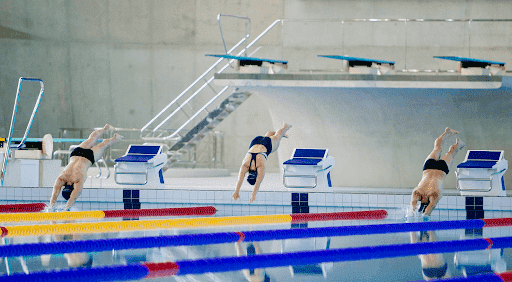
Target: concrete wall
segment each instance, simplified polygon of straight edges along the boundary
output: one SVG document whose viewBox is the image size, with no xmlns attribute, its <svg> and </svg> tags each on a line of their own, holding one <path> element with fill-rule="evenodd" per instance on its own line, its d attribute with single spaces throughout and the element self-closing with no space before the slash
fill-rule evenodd
<svg viewBox="0 0 512 282">
<path fill-rule="evenodd" d="M 62 127 L 83 128 L 97 127 L 108 123 L 125 128 L 140 128 L 211 65 L 215 60 L 203 55 L 222 53 L 224 49 L 215 17 L 220 13 L 251 17 L 252 39 L 276 19 L 284 18 L 289 20 L 271 32 L 258 45 L 264 45 L 255 56 L 290 59 L 290 70 L 339 69 L 337 62 L 315 57 L 319 54 L 343 54 L 372 57 L 397 61 L 397 68 L 440 69 L 455 69 L 455 63 L 432 60 L 432 55 L 460 55 L 500 60 L 512 65 L 512 48 L 511 23 L 474 23 L 469 31 L 466 23 L 410 23 L 407 27 L 402 23 L 339 23 L 338 19 L 371 18 L 414 18 L 507 19 L 512 15 L 512 1 L 459 1 L 378 1 L 274 0 L 270 1 L 224 0 L 167 1 L 163 0 L 95 0 L 58 1 L 0 0 L 0 136 L 6 136 L 10 122 L 17 81 L 20 76 L 42 78 L 45 82 L 45 96 L 30 136 L 41 136 L 46 133 L 57 134 Z M 269 113 L 262 97 L 254 95 L 217 128 L 225 132 L 226 154 L 224 158 L 227 167 L 237 170 L 253 135 L 264 133 L 273 127 Z M 223 17 L 224 34 L 228 48 L 244 36 L 244 23 L 238 20 Z M 278 158 L 270 158 L 270 170 L 278 171 Z M 204 97 L 192 106 L 198 108 L 210 98 Z M 37 91 L 37 87 L 27 85 L 26 91 Z M 320 20 L 324 22 L 299 22 L 298 20 Z"/>
</svg>

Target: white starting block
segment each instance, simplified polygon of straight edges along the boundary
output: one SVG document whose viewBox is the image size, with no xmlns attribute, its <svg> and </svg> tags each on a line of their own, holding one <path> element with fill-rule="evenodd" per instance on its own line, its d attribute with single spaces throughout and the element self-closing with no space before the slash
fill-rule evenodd
<svg viewBox="0 0 512 282">
<path fill-rule="evenodd" d="M 162 169 L 167 164 L 167 155 L 162 152 L 163 145 L 130 145 L 125 155 L 115 160 L 115 183 L 122 185 L 142 185 L 153 188 L 164 188 L 164 181 Z"/>
<path fill-rule="evenodd" d="M 455 172 L 456 176 L 457 189 L 461 192 L 461 195 L 478 196 L 506 196 L 505 184 L 503 177 L 508 167 L 508 161 L 503 159 L 504 151 L 496 150 L 468 150 L 464 162 L 458 165 Z"/>
<path fill-rule="evenodd" d="M 296 148 L 291 159 L 283 163 L 283 183 L 286 188 L 299 188 L 298 190 L 305 188 L 315 189 L 318 192 L 332 192 L 332 186 L 330 176 L 330 172 L 335 163 L 334 157 L 328 155 L 328 149 L 302 149 Z"/>
</svg>

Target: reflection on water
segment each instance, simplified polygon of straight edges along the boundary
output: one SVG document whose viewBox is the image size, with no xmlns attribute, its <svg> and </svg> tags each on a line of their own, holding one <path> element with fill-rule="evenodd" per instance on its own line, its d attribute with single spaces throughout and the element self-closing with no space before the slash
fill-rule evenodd
<svg viewBox="0 0 512 282">
<path fill-rule="evenodd" d="M 79 267 L 95 267 L 113 265 L 124 265 L 143 262 L 158 262 L 192 260 L 220 257 L 229 257 L 301 252 L 300 251 L 339 249 L 355 247 L 400 244 L 468 239 L 478 236 L 491 237 L 510 236 L 511 231 L 506 227 L 484 228 L 480 231 L 452 230 L 417 232 L 403 232 L 386 234 L 292 239 L 191 246 L 168 247 L 110 251 L 90 253 L 83 252 L 20 257 L 5 257 L 0 260 L 0 271 L 2 275 L 74 268 Z M 254 268 L 249 267 L 239 271 L 193 275 L 196 281 L 407 281 L 427 279 L 439 277 L 469 276 L 487 271 L 502 272 L 512 259 L 509 249 L 491 249 L 479 251 L 436 254 L 356 261 L 333 262 L 305 265 L 295 265 L 282 267 Z M 202 233 L 229 232 L 242 232 L 250 230 L 268 230 L 292 228 L 290 224 L 225 227 L 216 227 L 205 229 L 141 231 L 94 234 L 73 234 L 49 236 L 3 238 L 3 244 L 20 244 L 115 238 L 127 238 Z M 304 228 L 395 223 L 397 216 L 390 219 L 375 221 L 362 220 L 358 221 L 338 221 L 309 223 L 298 227 Z M 429 220 L 460 220 L 466 218 L 432 218 Z M 147 281 L 180 281 L 173 278 L 165 279 L 161 278 Z"/>
</svg>

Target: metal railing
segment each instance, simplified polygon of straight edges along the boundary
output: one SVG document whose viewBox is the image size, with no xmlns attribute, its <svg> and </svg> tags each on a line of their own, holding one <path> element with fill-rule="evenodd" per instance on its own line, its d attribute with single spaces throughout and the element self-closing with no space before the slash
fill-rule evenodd
<svg viewBox="0 0 512 282">
<path fill-rule="evenodd" d="M 458 74 L 458 70 L 454 69 L 443 70 L 436 67 L 447 65 L 435 60 L 429 62 L 431 68 L 422 68 L 423 60 L 415 60 L 418 56 L 423 57 L 428 54 L 414 49 L 419 46 L 424 47 L 434 46 L 433 51 L 447 53 L 442 55 L 455 55 L 463 57 L 470 57 L 475 54 L 483 59 L 496 60 L 496 56 L 510 58 L 507 54 L 509 47 L 506 43 L 511 39 L 504 38 L 504 50 L 499 53 L 494 49 L 496 42 L 482 37 L 489 36 L 488 32 L 481 32 L 487 28 L 484 24 L 494 24 L 493 30 L 501 31 L 510 30 L 512 19 L 344 19 L 322 20 L 292 19 L 283 19 L 281 35 L 281 59 L 298 62 L 309 59 L 314 60 L 319 53 L 311 52 L 311 58 L 304 58 L 302 53 L 295 57 L 293 48 L 303 48 L 302 43 L 312 42 L 316 50 L 323 48 L 339 55 L 349 55 L 357 57 L 371 57 L 380 56 L 376 48 L 353 48 L 357 46 L 383 48 L 381 47 L 403 48 L 402 53 L 396 52 L 382 59 L 390 60 L 399 59 L 396 65 L 402 64 L 398 71 L 405 73 L 425 73 L 430 74 L 449 73 Z M 417 24 L 428 25 L 426 24 L 446 24 L 445 28 L 430 29 L 418 26 Z M 436 38 L 434 42 L 430 42 L 425 46 L 420 41 L 424 40 L 424 36 L 418 35 L 418 31 L 425 35 Z M 297 71 L 333 71 L 308 66 Z M 367 35 L 373 38 L 367 39 L 360 33 L 368 30 L 368 23 L 373 29 Z M 437 34 L 438 30 L 447 31 L 444 36 Z M 395 23 L 394 27 L 385 27 L 385 23 Z M 389 33 L 378 36 L 376 34 L 383 31 Z M 461 44 L 457 46 L 453 46 L 456 41 Z M 509 32 L 502 32 L 511 36 Z M 484 42 L 490 46 L 483 46 Z M 300 28 L 301 32 L 296 32 Z"/>
<path fill-rule="evenodd" d="M 214 78 L 213 76 L 180 105 L 176 102 L 181 98 L 196 85 L 199 81 L 203 79 L 217 66 L 222 62 L 223 58 L 220 58 L 209 68 L 180 94 L 149 122 L 140 130 L 140 137 L 144 140 L 151 140 L 155 141 L 166 140 L 179 140 L 180 138 L 179 133 L 198 116 L 202 113 L 230 87 L 225 87 L 220 91 L 186 121 L 176 130 L 171 134 L 167 136 L 159 135 L 155 136 L 155 132 L 158 130 L 180 111 L 184 106 L 188 104 L 204 89 L 212 82 Z M 282 20 L 276 20 L 266 29 L 251 42 L 244 47 L 236 56 L 239 56 L 245 53 L 270 30 Z M 148 134 L 145 137 L 144 134 L 148 127 L 152 124 L 166 112 L 170 108 L 175 105 L 179 106 L 161 122 Z M 239 47 L 242 43 L 246 41 L 249 36 L 247 35 L 242 39 L 229 50 L 226 51 L 226 54 L 230 54 Z M 227 64 L 216 73 L 221 73 L 229 67 L 234 60 L 229 60 Z M 220 16 L 232 16 L 230 15 L 219 15 L 218 18 L 220 27 Z M 233 16 L 239 18 L 248 20 L 249 18 Z"/>
<path fill-rule="evenodd" d="M 28 136 L 37 111 L 44 92 L 44 84 L 41 79 L 33 78 L 28 78 L 20 77 L 18 83 L 17 91 L 12 115 L 10 127 L 6 141 L 6 152 L 5 154 L 1 172 L 0 186 L 3 186 L 4 178 L 6 173 L 9 157 L 11 150 L 11 142 L 13 135 L 18 108 L 20 98 L 25 99 L 35 98 L 37 99 L 28 122 L 23 136 L 19 144 L 12 147 L 18 149 L 22 148 Z M 24 96 L 20 96 L 23 81 L 39 82 L 40 88 L 39 95 L 30 97 Z"/>
<path fill-rule="evenodd" d="M 187 159 L 180 162 L 181 165 L 190 166 L 224 167 L 223 159 L 224 149 L 224 132 L 220 131 L 212 131 L 204 140 L 200 146 L 194 146 Z M 117 133 L 125 137 L 111 147 L 106 150 L 102 160 L 106 161 L 105 165 L 114 165 L 116 159 L 124 155 L 130 144 L 136 144 L 151 143 L 140 139 L 139 136 L 140 129 L 134 128 L 116 128 L 116 130 L 105 137 L 109 138 L 113 136 L 113 133 Z M 90 133 L 99 128 L 60 128 L 59 133 L 59 138 L 69 138 L 86 139 Z M 71 146 L 77 145 L 77 142 L 73 143 L 69 142 L 58 142 L 55 148 L 54 158 L 60 158 L 66 166 L 69 159 L 69 154 L 66 154 Z M 156 143 L 164 145 L 164 152 L 169 149 L 173 142 L 168 141 Z M 173 130 L 165 131 L 168 133 Z M 157 132 L 160 134 L 165 132 Z M 60 153 L 55 154 L 56 151 Z"/>
</svg>

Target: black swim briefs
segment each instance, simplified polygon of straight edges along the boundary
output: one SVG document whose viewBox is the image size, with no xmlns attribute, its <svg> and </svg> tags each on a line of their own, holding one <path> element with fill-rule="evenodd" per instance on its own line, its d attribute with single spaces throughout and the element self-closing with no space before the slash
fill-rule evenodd
<svg viewBox="0 0 512 282">
<path fill-rule="evenodd" d="M 449 172 L 448 166 L 444 160 L 442 160 L 428 159 L 425 163 L 423 169 L 424 170 L 431 169 L 440 170 L 448 174 Z"/>
<path fill-rule="evenodd" d="M 74 156 L 78 156 L 83 157 L 91 161 L 91 165 L 95 163 L 93 150 L 89 149 L 85 149 L 80 147 L 77 147 L 71 152 L 70 157 Z"/>
</svg>

